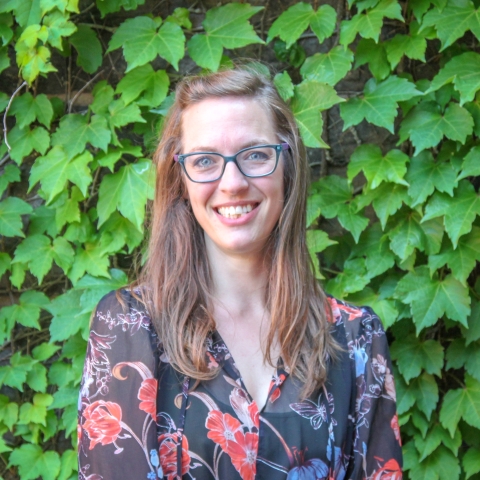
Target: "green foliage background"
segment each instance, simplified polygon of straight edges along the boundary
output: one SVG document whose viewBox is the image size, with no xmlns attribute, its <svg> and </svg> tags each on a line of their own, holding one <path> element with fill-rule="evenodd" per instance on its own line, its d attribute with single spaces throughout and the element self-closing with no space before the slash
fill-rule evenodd
<svg viewBox="0 0 480 480">
<path fill-rule="evenodd" d="M 282 96 L 291 104 L 311 156 L 313 177 L 308 210 L 308 244 L 328 293 L 356 303 L 372 305 L 389 328 L 404 446 L 406 477 L 417 480 L 480 479 L 480 293 L 477 262 L 480 258 L 480 183 L 480 0 L 351 0 L 344 2 L 279 2 L 226 3 L 220 6 L 197 2 L 146 2 L 142 0 L 0 0 L 0 65 L 2 90 L 0 104 L 9 133 L 0 148 L 0 340 L 2 344 L 0 375 L 0 476 L 6 479 L 76 479 L 76 406 L 90 313 L 102 295 L 127 283 L 130 267 L 141 252 L 145 206 L 154 193 L 150 156 L 176 81 L 187 71 L 215 70 L 241 56 L 273 60 L 278 72 L 273 78 Z M 345 169 L 337 168 L 328 150 L 317 150 L 337 141 L 330 134 L 335 131 L 349 133 L 359 143 L 344 157 Z M 360 141 L 358 132 L 375 132 L 374 141 Z M 61 93 L 51 85 L 65 85 Z"/>
</svg>

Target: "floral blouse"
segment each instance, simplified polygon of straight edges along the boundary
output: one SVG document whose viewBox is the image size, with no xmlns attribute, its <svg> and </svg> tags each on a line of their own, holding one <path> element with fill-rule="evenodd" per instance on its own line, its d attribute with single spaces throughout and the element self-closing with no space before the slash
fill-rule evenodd
<svg viewBox="0 0 480 480">
<path fill-rule="evenodd" d="M 121 305 L 113 292 L 100 301 L 92 323 L 79 400 L 79 480 L 161 479 L 234 480 L 238 479 L 299 480 L 339 479 L 400 480 L 402 463 L 400 438 L 395 400 L 395 389 L 385 333 L 378 318 L 369 307 L 357 308 L 331 298 L 335 338 L 344 348 L 338 359 L 330 363 L 327 383 L 309 398 L 302 401 L 299 396 L 302 384 L 279 365 L 271 381 L 267 402 L 261 411 L 249 395 L 226 345 L 216 331 L 208 340 L 206 351 L 211 368 L 221 368 L 214 380 L 202 382 L 193 390 L 193 381 L 183 377 L 170 365 L 143 305 L 127 291 L 121 293 L 125 305 Z"/>
</svg>

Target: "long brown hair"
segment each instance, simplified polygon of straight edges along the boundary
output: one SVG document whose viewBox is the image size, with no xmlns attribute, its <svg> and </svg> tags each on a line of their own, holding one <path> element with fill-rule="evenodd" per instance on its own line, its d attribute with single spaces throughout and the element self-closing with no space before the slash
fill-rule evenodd
<svg viewBox="0 0 480 480">
<path fill-rule="evenodd" d="M 270 348 L 278 341 L 282 360 L 293 375 L 305 384 L 302 393 L 307 396 L 322 385 L 326 379 L 327 359 L 335 355 L 337 347 L 329 332 L 328 318 L 330 310 L 325 295 L 314 277 L 311 260 L 306 245 L 306 199 L 309 180 L 309 170 L 305 149 L 291 110 L 281 98 L 270 80 L 257 72 L 244 68 L 237 68 L 207 75 L 186 77 L 178 84 L 174 103 L 165 122 L 161 139 L 154 155 L 157 175 L 149 244 L 149 256 L 137 284 L 147 287 L 142 289 L 145 303 L 151 311 L 153 322 L 171 364 L 181 373 L 197 380 L 211 379 L 217 372 L 208 369 L 205 352 L 206 339 L 217 326 L 209 310 L 211 286 L 211 277 L 205 248 L 203 231 L 197 222 L 187 201 L 182 170 L 173 160 L 173 155 L 182 152 L 182 113 L 191 105 L 213 97 L 245 97 L 257 99 L 270 112 L 279 140 L 290 144 L 290 152 L 285 153 L 284 172 L 285 198 L 283 211 L 269 241 L 270 260 L 266 303 L 271 319 L 265 346 L 265 360 L 273 365 Z"/>
</svg>

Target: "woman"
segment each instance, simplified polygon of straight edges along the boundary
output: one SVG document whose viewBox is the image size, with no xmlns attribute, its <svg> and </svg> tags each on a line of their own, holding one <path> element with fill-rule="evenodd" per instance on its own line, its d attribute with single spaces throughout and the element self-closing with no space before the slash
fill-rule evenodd
<svg viewBox="0 0 480 480">
<path fill-rule="evenodd" d="M 357 308 L 326 297 L 313 276 L 305 239 L 305 216 L 308 169 L 305 152 L 292 114 L 267 78 L 243 68 L 184 79 L 180 83 L 155 156 L 157 179 L 148 261 L 136 286 L 107 296 L 99 303 L 92 325 L 80 399 L 79 428 L 80 478 L 90 479 L 262 479 L 401 479 L 401 452 L 395 404 L 395 392 L 385 334 L 377 317 L 369 308 Z"/>
</svg>

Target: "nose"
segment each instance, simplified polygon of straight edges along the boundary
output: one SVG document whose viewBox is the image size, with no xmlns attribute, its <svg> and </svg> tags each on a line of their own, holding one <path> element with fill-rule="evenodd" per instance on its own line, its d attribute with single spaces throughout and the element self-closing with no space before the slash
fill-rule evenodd
<svg viewBox="0 0 480 480">
<path fill-rule="evenodd" d="M 224 173 L 220 180 L 219 188 L 223 191 L 228 193 L 234 195 L 248 188 L 249 183 L 247 178 L 241 173 L 237 166 L 234 162 L 228 162 L 225 167 Z"/>
</svg>

